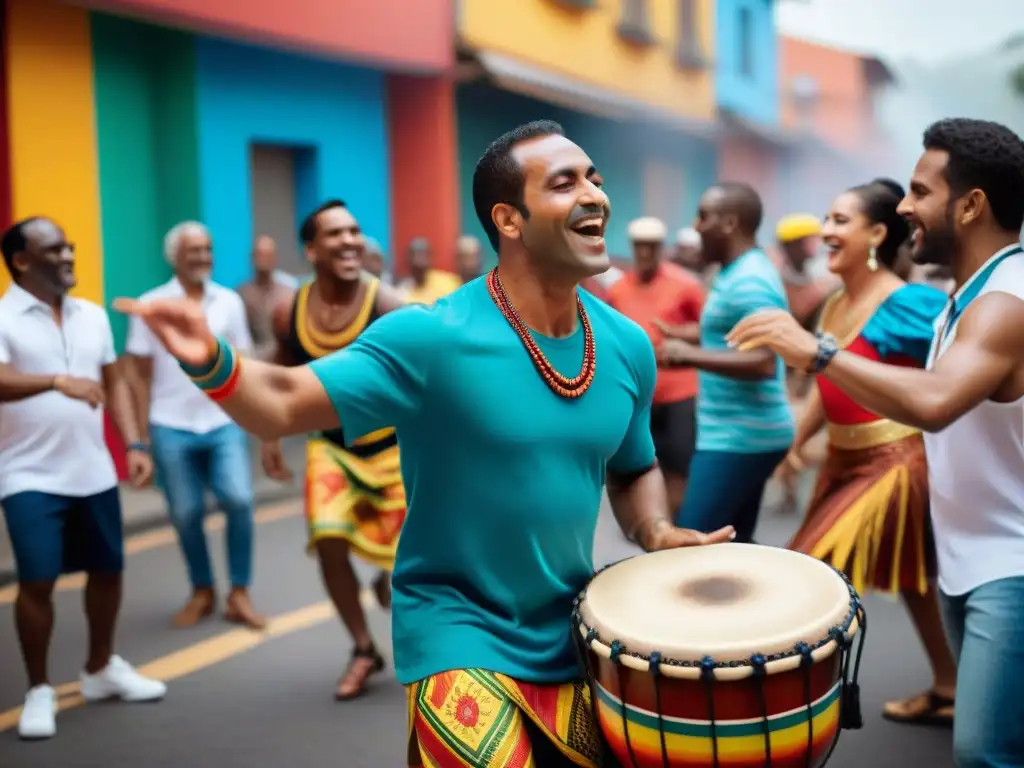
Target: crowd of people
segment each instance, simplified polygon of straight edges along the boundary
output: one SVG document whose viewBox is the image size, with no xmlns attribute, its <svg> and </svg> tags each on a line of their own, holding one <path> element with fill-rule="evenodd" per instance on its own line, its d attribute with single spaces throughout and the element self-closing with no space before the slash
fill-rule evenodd
<svg viewBox="0 0 1024 768">
<path fill-rule="evenodd" d="M 693 227 L 670 235 L 664 222 L 648 216 L 629 223 L 632 265 L 612 268 L 603 237 L 612 206 L 597 168 L 554 122 L 532 122 L 498 138 L 479 161 L 473 179 L 473 203 L 499 266 L 481 275 L 481 243 L 468 235 L 457 242 L 457 274 L 434 269 L 430 242 L 415 238 L 408 248 L 409 277 L 396 282 L 345 202 L 331 199 L 307 215 L 298 234 L 314 275 L 303 282 L 277 271 L 272 239 L 258 238 L 253 251 L 254 280 L 236 292 L 210 280 L 214 242 L 204 226 L 190 221 L 171 229 L 164 243 L 173 279 L 115 308 L 131 316 L 125 358 L 118 362 L 107 314 L 72 295 L 75 252 L 58 223 L 40 217 L 17 222 L 3 235 L 2 252 L 15 281 L 0 302 L 0 495 L 17 562 L 19 586 L 15 617 L 30 682 L 18 732 L 27 739 L 55 734 L 56 695 L 45 672 L 54 582 L 63 571 L 86 571 L 90 642 L 81 686 L 86 699 L 158 700 L 167 687 L 138 673 L 112 649 L 123 562 L 117 480 L 103 439 L 102 410 L 108 408 L 127 444 L 130 479 L 139 486 L 158 478 L 179 541 L 192 592 L 173 624 L 189 627 L 216 611 L 217 599 L 202 522 L 209 489 L 227 518 L 227 618 L 259 631 L 267 621 L 252 604 L 253 492 L 246 431 L 260 439 L 263 469 L 274 480 L 292 477 L 279 439 L 306 434 L 308 549 L 317 555 L 326 589 L 353 639 L 353 654 L 334 694 L 341 701 L 359 697 L 386 660 L 368 630 L 351 555 L 381 569 L 373 588 L 381 605 L 392 609 L 395 674 L 409 692 L 409 765 L 498 765 L 471 757 L 463 729 L 439 716 L 453 690 L 481 689 L 513 714 L 488 725 L 494 755 L 517 755 L 540 765 L 598 765 L 602 747 L 567 627 L 573 599 L 593 574 L 592 544 L 602 492 L 626 535 L 647 551 L 755 539 L 766 487 L 774 476 L 786 486 L 820 460 L 816 484 L 790 548 L 835 565 L 859 591 L 901 595 L 932 669 L 930 689 L 884 707 L 890 720 L 952 726 L 958 767 L 1024 765 L 1020 677 L 1013 674 L 1024 640 L 1024 358 L 1017 319 L 1024 319 L 1024 142 L 1003 125 L 955 118 L 930 126 L 909 187 L 881 178 L 838 192 L 823 217 L 798 213 L 777 223 L 773 248 L 758 246 L 764 211 L 757 191 L 745 184 L 719 181 L 702 195 Z M 811 270 L 822 249 L 827 272 Z"/>
</svg>

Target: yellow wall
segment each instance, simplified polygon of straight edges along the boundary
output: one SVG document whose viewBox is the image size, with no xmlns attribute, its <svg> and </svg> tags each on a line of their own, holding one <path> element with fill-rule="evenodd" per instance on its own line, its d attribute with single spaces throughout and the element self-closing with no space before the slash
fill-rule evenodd
<svg viewBox="0 0 1024 768">
<path fill-rule="evenodd" d="M 615 30 L 621 16 L 623 0 L 597 0 L 594 8 L 568 9 L 553 0 L 461 0 L 460 31 L 463 40 L 472 47 L 507 54 L 623 95 L 627 95 L 681 116 L 711 119 L 715 109 L 713 67 L 700 71 L 680 69 L 675 62 L 679 3 L 675 0 L 647 0 L 650 21 L 656 42 L 649 46 L 639 46 L 623 40 Z M 703 50 L 711 63 L 714 53 L 714 0 L 699 0 L 699 22 Z"/>
<path fill-rule="evenodd" d="M 43 0 L 8 0 L 6 68 L 8 73 L 8 104 L 13 212 L 15 219 L 33 215 L 50 216 L 64 227 L 69 241 L 76 244 L 78 285 L 74 295 L 103 303 L 102 261 L 97 150 L 94 117 L 93 77 L 89 17 L 86 11 Z M 5 269 L 0 281 L 0 289 L 5 288 L 9 279 Z"/>
</svg>

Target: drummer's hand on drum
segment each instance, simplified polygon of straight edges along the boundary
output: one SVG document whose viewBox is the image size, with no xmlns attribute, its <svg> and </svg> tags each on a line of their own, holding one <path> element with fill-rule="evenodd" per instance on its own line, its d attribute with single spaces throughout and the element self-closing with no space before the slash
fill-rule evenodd
<svg viewBox="0 0 1024 768">
<path fill-rule="evenodd" d="M 803 328 L 791 314 L 782 310 L 762 310 L 747 316 L 736 325 L 727 336 L 727 343 L 741 352 L 766 347 L 781 357 L 788 366 L 801 371 L 810 370 L 818 354 L 818 342 L 814 335 Z"/>
<path fill-rule="evenodd" d="M 710 533 L 703 533 L 695 530 L 676 527 L 666 520 L 655 520 L 648 526 L 638 531 L 637 540 L 645 550 L 649 552 L 686 547 L 731 542 L 737 534 L 732 526 L 726 526 Z"/>
</svg>

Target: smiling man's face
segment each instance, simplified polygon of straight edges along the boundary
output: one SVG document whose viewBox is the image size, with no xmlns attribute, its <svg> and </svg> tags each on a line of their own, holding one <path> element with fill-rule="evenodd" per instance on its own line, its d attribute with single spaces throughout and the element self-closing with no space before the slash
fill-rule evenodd
<svg viewBox="0 0 1024 768">
<path fill-rule="evenodd" d="M 521 224 L 521 240 L 533 255 L 544 260 L 545 266 L 562 273 L 574 275 L 580 279 L 603 273 L 610 265 L 605 243 L 605 229 L 610 213 L 610 203 L 602 188 L 603 181 L 587 154 L 577 145 L 563 136 L 554 135 L 523 142 L 514 148 L 512 154 L 524 173 L 524 204 L 528 214 Z"/>
</svg>

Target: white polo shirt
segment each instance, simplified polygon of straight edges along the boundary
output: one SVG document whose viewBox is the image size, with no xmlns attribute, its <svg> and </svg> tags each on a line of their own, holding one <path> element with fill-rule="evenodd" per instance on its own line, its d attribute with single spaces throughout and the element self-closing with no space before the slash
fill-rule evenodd
<svg viewBox="0 0 1024 768">
<path fill-rule="evenodd" d="M 110 489 L 118 484 L 115 467 L 104 438 L 104 411 L 52 390 L 17 402 L 0 403 L 0 499 L 24 491 L 37 491 L 76 497 L 90 496 Z M 8 365 L 23 374 L 52 376 L 61 375 L 102 381 L 102 368 L 115 362 L 116 356 L 109 318 L 103 307 L 79 298 L 65 297 L 62 309 L 62 323 L 58 324 L 51 307 L 13 283 L 0 300 L 0 364 Z"/>
<path fill-rule="evenodd" d="M 940 432 L 924 435 L 929 472 L 931 510 L 939 569 L 939 587 L 950 596 L 961 596 L 987 583 L 1009 577 L 1024 576 L 1024 398 L 1008 403 L 985 401 Z M 997 265 L 977 295 L 1000 291 L 1024 300 L 1024 253 L 1010 256 Z M 938 338 L 953 304 L 936 319 L 936 335 L 929 360 L 930 369 L 954 342 L 959 318 L 954 321 L 943 338 Z M 954 302 L 976 289 L 977 278 L 987 270 L 983 267 L 953 295 Z M 985 266 L 1002 256 L 1001 250 Z"/>
<path fill-rule="evenodd" d="M 177 360 L 170 355 L 142 321 L 135 317 L 130 320 L 126 350 L 130 355 L 153 358 L 153 375 L 151 388 L 150 423 L 203 435 L 228 424 L 232 421 L 223 410 L 192 383 L 181 369 Z M 211 282 L 206 285 L 202 306 L 211 331 L 227 340 L 240 352 L 249 353 L 253 346 L 243 300 L 237 292 Z M 185 294 L 183 287 L 175 277 L 168 282 L 142 295 L 141 300 L 183 298 Z"/>
</svg>

